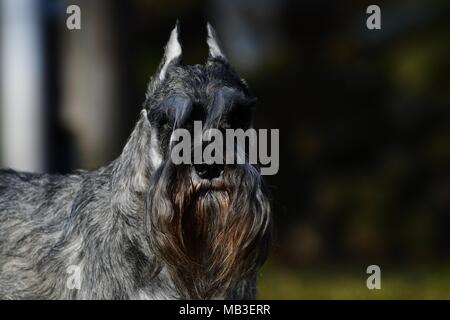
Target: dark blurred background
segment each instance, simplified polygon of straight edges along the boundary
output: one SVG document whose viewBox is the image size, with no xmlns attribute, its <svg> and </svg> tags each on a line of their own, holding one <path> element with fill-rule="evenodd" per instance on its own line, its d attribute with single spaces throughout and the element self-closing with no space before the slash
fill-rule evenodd
<svg viewBox="0 0 450 320">
<path fill-rule="evenodd" d="M 266 178 L 273 196 L 276 236 L 271 256 L 260 276 L 260 298 L 450 298 L 450 1 L 363 1 L 214 0 L 204 1 L 174 0 L 89 1 L 33 0 L 0 0 L 0 32 L 1 64 L 0 147 L 1 165 L 23 170 L 65 172 L 78 168 L 95 168 L 118 156 L 138 116 L 148 81 L 162 57 L 163 49 L 176 20 L 180 19 L 184 61 L 189 64 L 203 63 L 207 57 L 206 20 L 215 26 L 229 59 L 259 99 L 256 128 L 280 128 L 280 172 Z M 369 291 L 366 287 L 366 266 L 378 264 L 382 271 L 382 290 Z M 77 3 L 81 9 L 82 30 L 69 31 L 66 27 L 66 7 Z M 371 3 L 381 6 L 382 30 L 368 30 L 366 9 Z"/>
</svg>

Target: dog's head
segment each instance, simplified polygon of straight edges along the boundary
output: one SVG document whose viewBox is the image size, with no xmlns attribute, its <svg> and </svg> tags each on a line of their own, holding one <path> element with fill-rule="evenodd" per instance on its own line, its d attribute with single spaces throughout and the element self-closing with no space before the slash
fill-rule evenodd
<svg viewBox="0 0 450 320">
<path fill-rule="evenodd" d="M 155 170 L 152 175 L 147 200 L 146 226 L 148 236 L 156 258 L 169 273 L 181 298 L 197 299 L 223 297 L 242 280 L 253 275 L 266 258 L 270 233 L 270 212 L 269 203 L 258 167 L 251 163 L 236 164 L 201 162 L 194 161 L 187 163 L 175 164 L 171 157 L 174 144 L 173 137 L 174 130 L 181 129 L 191 133 L 194 140 L 194 121 L 201 121 L 203 130 L 212 129 L 223 132 L 227 129 L 247 129 L 252 127 L 253 112 L 256 99 L 250 95 L 246 84 L 235 72 L 220 48 L 214 31 L 211 26 L 207 25 L 209 54 L 205 65 L 182 65 L 182 50 L 178 39 L 179 31 L 178 23 L 172 32 L 158 71 L 150 83 L 145 106 L 152 128 L 152 159 Z M 245 150 L 234 148 L 235 157 L 246 157 Z M 200 143 L 200 149 L 206 147 Z"/>
</svg>

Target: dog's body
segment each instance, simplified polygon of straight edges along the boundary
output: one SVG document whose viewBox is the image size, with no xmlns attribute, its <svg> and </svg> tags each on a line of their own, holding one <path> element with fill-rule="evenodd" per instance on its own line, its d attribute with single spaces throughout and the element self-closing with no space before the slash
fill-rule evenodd
<svg viewBox="0 0 450 320">
<path fill-rule="evenodd" d="M 229 66 L 217 43 L 213 30 L 208 26 L 210 55 L 206 66 L 181 66 L 181 48 L 178 42 L 178 26 L 174 29 L 166 49 L 165 57 L 157 74 L 151 82 L 143 111 L 120 157 L 108 165 L 92 172 L 80 171 L 70 175 L 55 175 L 20 173 L 9 170 L 0 170 L 0 298 L 19 299 L 193 299 L 255 298 L 256 272 L 266 258 L 270 232 L 270 210 L 261 177 L 256 167 L 248 164 L 229 166 L 212 166 L 174 165 L 170 160 L 170 133 L 175 128 L 189 128 L 191 121 L 198 116 L 210 127 L 222 128 L 226 119 L 228 125 L 238 126 L 229 120 L 230 107 L 243 109 L 250 99 L 245 85 Z M 238 127 L 249 127 L 251 122 L 241 122 L 245 113 L 240 110 Z M 76 289 L 69 285 L 72 276 L 79 276 L 79 285 Z"/>
</svg>

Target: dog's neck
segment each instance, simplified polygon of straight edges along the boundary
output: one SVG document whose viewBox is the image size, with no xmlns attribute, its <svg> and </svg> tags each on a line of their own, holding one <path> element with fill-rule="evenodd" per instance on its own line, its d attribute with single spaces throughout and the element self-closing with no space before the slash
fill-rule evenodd
<svg viewBox="0 0 450 320">
<path fill-rule="evenodd" d="M 165 269 L 155 261 L 154 255 L 150 247 L 144 230 L 145 210 L 145 196 L 148 191 L 151 175 L 155 171 L 159 161 L 159 154 L 155 154 L 155 137 L 152 138 L 152 128 L 147 116 L 147 112 L 142 110 L 139 118 L 120 156 L 112 163 L 111 197 L 112 213 L 118 215 L 119 219 L 126 219 L 130 224 L 134 224 L 135 233 L 127 235 L 129 241 L 134 243 L 137 239 L 139 249 L 146 257 L 149 263 L 147 271 L 143 273 L 146 278 L 138 280 L 144 286 L 137 289 L 131 298 L 136 299 L 169 299 L 180 298 L 176 293 L 169 275 Z M 157 285 L 152 285 L 152 283 L 157 283 Z"/>
</svg>

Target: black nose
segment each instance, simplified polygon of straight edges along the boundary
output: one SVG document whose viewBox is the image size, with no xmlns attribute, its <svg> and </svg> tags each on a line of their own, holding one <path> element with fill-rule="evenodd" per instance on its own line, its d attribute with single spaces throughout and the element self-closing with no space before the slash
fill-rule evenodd
<svg viewBox="0 0 450 320">
<path fill-rule="evenodd" d="M 210 180 L 219 177 L 223 171 L 225 165 L 221 164 L 196 164 L 198 165 L 194 165 L 194 167 L 198 175 L 203 179 L 208 179 Z"/>
</svg>

